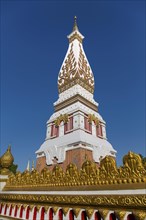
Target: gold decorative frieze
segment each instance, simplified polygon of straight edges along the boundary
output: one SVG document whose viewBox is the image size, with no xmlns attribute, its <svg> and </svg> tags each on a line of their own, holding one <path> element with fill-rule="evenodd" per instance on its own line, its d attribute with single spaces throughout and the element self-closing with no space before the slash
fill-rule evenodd
<svg viewBox="0 0 146 220">
<path fill-rule="evenodd" d="M 55 187 L 69 188 L 73 187 L 79 191 L 80 187 L 87 186 L 92 189 L 112 188 L 113 184 L 115 190 L 120 183 L 120 187 L 124 188 L 126 186 L 128 189 L 128 184 L 130 188 L 132 184 L 136 184 L 139 189 L 140 185 L 146 183 L 146 171 L 144 167 L 140 156 L 130 151 L 123 159 L 123 166 L 117 167 L 115 159 L 111 156 L 107 156 L 101 160 L 99 168 L 96 164 L 92 161 L 86 159 L 82 166 L 82 167 L 79 171 L 75 164 L 71 163 L 68 165 L 65 172 L 63 170 L 59 164 L 55 165 L 52 171 L 45 168 L 40 173 L 36 170 L 30 171 L 24 171 L 23 173 L 17 172 L 16 175 L 12 174 L 7 181 L 6 185 L 3 190 L 30 190 L 35 189 L 44 190 L 48 188 Z"/>
<path fill-rule="evenodd" d="M 64 124 L 68 122 L 69 118 L 68 114 L 63 114 L 62 116 L 62 114 L 58 117 L 57 118 L 55 121 L 55 126 L 57 126 L 58 127 L 63 120 Z"/>
<path fill-rule="evenodd" d="M 58 209 L 59 203 L 60 205 L 75 206 L 83 205 L 90 206 L 96 206 L 100 207 L 103 206 L 116 208 L 121 207 L 125 208 L 130 207 L 134 207 L 138 209 L 141 208 L 143 209 L 146 208 L 146 196 L 144 195 L 93 195 L 46 195 L 46 194 L 42 196 L 43 195 L 37 194 L 29 194 L 31 195 L 25 194 L 1 194 L 0 197 L 1 200 L 10 202 L 12 201 L 19 202 L 19 205 L 23 203 L 33 203 L 37 204 L 37 208 L 39 209 L 41 205 L 41 203 L 44 204 L 54 204 L 58 205 L 58 206 L 53 207 L 53 212 L 57 212 Z M 102 215 L 104 214 L 105 215 L 107 213 L 101 213 Z"/>
</svg>

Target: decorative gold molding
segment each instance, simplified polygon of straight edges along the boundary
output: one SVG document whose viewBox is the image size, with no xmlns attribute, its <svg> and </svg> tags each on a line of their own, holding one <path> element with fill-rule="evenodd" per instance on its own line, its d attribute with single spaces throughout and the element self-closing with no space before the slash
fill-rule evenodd
<svg viewBox="0 0 146 220">
<path fill-rule="evenodd" d="M 146 196 L 144 195 L 93 195 L 51 195 L 31 194 L 0 194 L 0 199 L 5 202 L 7 201 L 10 202 L 12 201 L 18 203 L 19 201 L 19 205 L 23 203 L 39 203 L 36 208 L 39 208 L 41 204 L 51 204 L 70 206 L 80 206 L 84 205 L 88 206 L 92 205 L 92 207 L 101 207 L 103 206 L 116 208 L 121 207 L 125 208 L 129 207 L 131 208 L 133 207 L 138 209 L 140 208 L 144 209 L 144 206 L 146 209 Z M 53 207 L 54 213 L 57 208 Z"/>
<path fill-rule="evenodd" d="M 55 111 L 58 111 L 66 107 L 71 105 L 72 104 L 73 104 L 78 101 L 84 104 L 95 111 L 98 111 L 98 109 L 96 105 L 89 101 L 89 100 L 78 94 L 74 96 L 56 105 L 55 106 Z"/>
</svg>

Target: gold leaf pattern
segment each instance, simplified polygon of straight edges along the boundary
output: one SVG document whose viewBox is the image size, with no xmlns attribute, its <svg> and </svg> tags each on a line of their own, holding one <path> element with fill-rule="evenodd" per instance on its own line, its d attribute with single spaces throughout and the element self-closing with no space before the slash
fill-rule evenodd
<svg viewBox="0 0 146 220">
<path fill-rule="evenodd" d="M 79 44 L 79 55 L 78 62 L 76 61 L 75 56 L 73 50 L 73 44 L 72 42 L 71 47 L 69 53 L 59 74 L 58 83 L 59 92 L 62 92 L 71 87 L 75 85 L 75 84 L 79 84 L 90 92 L 93 93 L 94 91 L 94 79 L 93 74 L 82 51 L 82 49 L 80 43 Z"/>
</svg>

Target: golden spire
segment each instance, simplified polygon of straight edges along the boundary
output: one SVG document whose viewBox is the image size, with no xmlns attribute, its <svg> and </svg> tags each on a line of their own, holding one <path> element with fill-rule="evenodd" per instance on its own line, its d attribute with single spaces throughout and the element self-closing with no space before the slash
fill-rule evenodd
<svg viewBox="0 0 146 220">
<path fill-rule="evenodd" d="M 77 24 L 77 18 L 78 17 L 74 16 L 74 22 L 73 31 L 79 31 Z"/>
</svg>

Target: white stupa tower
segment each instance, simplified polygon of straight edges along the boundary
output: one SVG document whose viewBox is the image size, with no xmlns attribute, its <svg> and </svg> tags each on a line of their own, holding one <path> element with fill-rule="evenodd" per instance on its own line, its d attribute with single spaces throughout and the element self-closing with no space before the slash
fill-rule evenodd
<svg viewBox="0 0 146 220">
<path fill-rule="evenodd" d="M 69 41 L 69 46 L 64 60 L 59 72 L 58 79 L 58 84 L 59 98 L 54 104 L 55 111 L 47 122 L 47 127 L 46 138 L 44 142 L 36 152 L 37 158 L 37 168 L 40 172 L 45 166 L 52 167 L 53 164 L 58 163 L 64 168 L 70 163 L 75 163 L 79 168 L 84 161 L 86 157 L 100 164 L 100 159 L 108 155 L 115 157 L 116 153 L 111 144 L 107 141 L 106 130 L 106 124 L 102 117 L 98 111 L 98 103 L 94 99 L 93 95 L 94 91 L 94 77 L 91 68 L 84 51 L 82 42 L 84 37 L 79 31 L 75 17 L 73 29 L 71 33 L 68 37 Z"/>
</svg>

